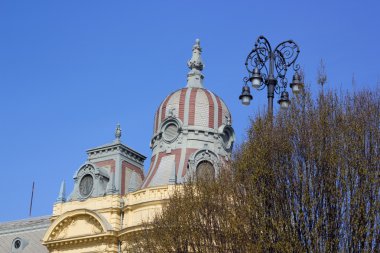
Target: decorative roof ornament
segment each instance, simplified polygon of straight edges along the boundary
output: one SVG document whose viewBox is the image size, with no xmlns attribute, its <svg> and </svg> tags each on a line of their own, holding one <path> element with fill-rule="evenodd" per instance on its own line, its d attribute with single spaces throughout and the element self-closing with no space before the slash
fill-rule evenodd
<svg viewBox="0 0 380 253">
<path fill-rule="evenodd" d="M 192 53 L 192 57 L 188 62 L 187 64 L 190 69 L 190 70 L 187 76 L 187 87 L 190 87 L 203 88 L 203 82 L 204 76 L 202 72 L 204 65 L 202 61 L 201 55 L 202 49 L 200 46 L 200 40 L 196 39 L 194 46 L 193 44 Z"/>
<path fill-rule="evenodd" d="M 66 202 L 66 198 L 65 194 L 66 196 L 65 187 L 65 181 L 62 181 L 60 188 L 59 197 L 58 195 L 57 202 L 61 202 L 60 203 Z"/>
<path fill-rule="evenodd" d="M 231 119 L 227 114 L 225 117 L 225 123 L 227 126 L 231 126 Z"/>
<path fill-rule="evenodd" d="M 174 110 L 175 112 L 175 108 L 171 105 L 169 105 L 168 113 L 168 117 L 175 117 Z"/>
<path fill-rule="evenodd" d="M 115 131 L 115 139 L 116 137 L 115 141 L 116 143 L 120 143 L 121 133 L 120 123 L 119 125 L 118 123 Z"/>
</svg>

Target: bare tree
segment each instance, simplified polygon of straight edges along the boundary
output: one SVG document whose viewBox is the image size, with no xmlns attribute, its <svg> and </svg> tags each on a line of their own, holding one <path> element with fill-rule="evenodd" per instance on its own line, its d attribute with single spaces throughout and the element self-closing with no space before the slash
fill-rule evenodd
<svg viewBox="0 0 380 253">
<path fill-rule="evenodd" d="M 321 93 L 314 101 L 307 91 L 294 98 L 290 110 L 277 114 L 273 121 L 260 114 L 252 120 L 246 142 L 236 151 L 233 162 L 222 170 L 219 176 L 213 180 L 195 180 L 179 187 L 178 191 L 171 197 L 161 214 L 150 224 L 145 224 L 145 229 L 131 236 L 128 251 L 135 252 L 380 252 L 380 90 L 374 90 L 340 96 L 333 92 Z"/>
</svg>

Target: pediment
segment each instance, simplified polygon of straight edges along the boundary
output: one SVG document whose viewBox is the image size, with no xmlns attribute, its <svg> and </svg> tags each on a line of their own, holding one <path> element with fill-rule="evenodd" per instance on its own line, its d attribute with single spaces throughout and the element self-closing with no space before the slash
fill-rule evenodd
<svg viewBox="0 0 380 253">
<path fill-rule="evenodd" d="M 99 234 L 103 232 L 103 229 L 101 225 L 98 220 L 97 220 L 92 216 L 85 214 L 79 214 L 79 215 L 68 217 L 60 222 L 59 224 L 55 226 L 49 237 L 49 241 L 52 240 L 57 240 L 75 238 L 89 236 Z"/>
</svg>

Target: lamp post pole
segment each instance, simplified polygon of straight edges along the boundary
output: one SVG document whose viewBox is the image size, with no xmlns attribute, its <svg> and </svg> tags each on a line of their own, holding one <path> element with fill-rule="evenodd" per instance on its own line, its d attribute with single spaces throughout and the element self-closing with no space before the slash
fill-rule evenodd
<svg viewBox="0 0 380 253">
<path fill-rule="evenodd" d="M 254 89 L 261 90 L 267 87 L 268 107 L 268 114 L 273 117 L 273 102 L 275 93 L 282 93 L 278 102 L 283 109 L 288 108 L 290 104 L 289 95 L 286 89 L 288 82 L 286 76 L 287 70 L 292 66 L 295 73 L 294 73 L 292 82 L 290 85 L 294 93 L 298 93 L 303 87 L 298 72 L 300 65 L 295 63 L 298 57 L 300 51 L 298 46 L 294 41 L 290 40 L 285 41 L 277 45 L 275 49 L 273 50 L 268 40 L 263 36 L 259 36 L 252 50 L 246 58 L 245 65 L 248 72 L 248 77 L 243 78 L 245 83 L 243 87 L 242 94 L 238 97 L 244 105 L 249 105 L 252 98 L 248 84 L 250 81 Z"/>
<path fill-rule="evenodd" d="M 267 89 L 268 95 L 267 93 L 268 101 L 268 113 L 271 115 L 273 115 L 273 107 L 274 91 L 277 84 L 277 80 L 274 77 L 274 54 L 271 52 L 269 52 L 269 73 L 267 83 Z"/>
</svg>

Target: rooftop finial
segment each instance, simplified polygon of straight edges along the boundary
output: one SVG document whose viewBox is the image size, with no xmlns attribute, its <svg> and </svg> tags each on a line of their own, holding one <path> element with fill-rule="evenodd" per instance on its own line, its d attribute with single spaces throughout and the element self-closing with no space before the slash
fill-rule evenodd
<svg viewBox="0 0 380 253">
<path fill-rule="evenodd" d="M 200 46 L 200 40 L 196 39 L 194 46 L 193 44 L 192 53 L 192 57 L 187 63 L 190 70 L 187 76 L 187 87 L 192 87 L 203 88 L 203 82 L 204 76 L 201 71 L 203 70 L 204 66 L 201 56 L 202 49 Z"/>
<path fill-rule="evenodd" d="M 121 133 L 120 123 L 119 125 L 118 123 L 115 131 L 115 136 L 116 140 L 114 140 L 118 143 L 120 143 Z"/>
<path fill-rule="evenodd" d="M 60 189 L 59 195 L 57 199 L 57 202 L 61 202 L 61 203 L 66 201 L 65 185 L 65 181 L 62 181 Z"/>
</svg>

